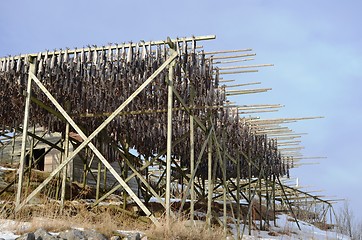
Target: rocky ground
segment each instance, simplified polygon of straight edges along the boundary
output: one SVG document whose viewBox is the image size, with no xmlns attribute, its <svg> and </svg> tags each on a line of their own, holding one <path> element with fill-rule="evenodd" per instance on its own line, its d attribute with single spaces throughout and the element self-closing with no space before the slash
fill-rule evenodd
<svg viewBox="0 0 362 240">
<path fill-rule="evenodd" d="M 14 221 L 8 220 L 2 220 L 0 230 L 0 240 L 15 240 L 13 239 L 22 240 L 84 240 L 86 239 L 93 240 L 146 240 L 147 238 L 143 232 L 133 231 L 116 231 L 114 236 L 108 237 L 94 230 L 77 228 L 70 229 L 59 232 L 51 232 L 44 229 L 40 228 L 34 231 L 26 231 L 26 233 L 20 235 L 15 233 L 16 231 L 5 230 L 5 228 L 12 229 L 12 227 L 23 228 L 24 231 L 28 227 L 28 223 L 18 223 Z"/>
</svg>

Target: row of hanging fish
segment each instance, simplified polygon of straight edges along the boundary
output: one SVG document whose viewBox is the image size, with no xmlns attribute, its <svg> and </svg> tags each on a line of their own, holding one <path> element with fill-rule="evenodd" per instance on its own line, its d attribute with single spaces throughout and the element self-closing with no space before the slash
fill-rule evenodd
<svg viewBox="0 0 362 240">
<path fill-rule="evenodd" d="M 39 53 L 33 60 L 35 65 L 34 73 L 40 81 L 62 106 L 69 104 L 68 113 L 87 135 L 99 126 L 105 118 L 121 104 L 168 59 L 172 51 L 167 44 L 159 45 L 151 45 L 141 42 L 136 44 L 122 44 L 99 48 L 92 46 L 80 49 Z M 175 46 L 178 56 L 175 62 L 173 84 L 175 91 L 179 94 L 186 105 L 191 106 L 193 114 L 204 122 L 214 122 L 215 133 L 220 139 L 224 137 L 223 149 L 241 162 L 242 176 L 246 177 L 248 165 L 245 156 L 240 154 L 249 152 L 252 159 L 256 159 L 251 171 L 253 176 L 257 176 L 262 165 L 265 175 L 276 174 L 284 175 L 288 173 L 288 164 L 282 161 L 275 145 L 265 138 L 251 134 L 249 127 L 238 117 L 238 113 L 232 111 L 225 106 L 226 96 L 224 86 L 219 86 L 219 74 L 213 63 L 212 58 L 196 47 L 196 42 L 178 41 Z M 167 124 L 167 93 L 168 69 L 166 68 L 136 97 L 129 104 L 105 129 L 105 133 L 115 143 L 127 142 L 128 145 L 146 158 L 154 156 L 166 148 Z M 25 98 L 24 93 L 27 83 L 30 63 L 26 57 L 8 57 L 0 61 L 0 119 L 2 126 L 18 126 L 22 124 Z M 65 122 L 33 103 L 30 110 L 30 123 L 46 127 L 51 131 L 64 131 Z M 172 137 L 173 142 L 190 131 L 189 113 L 183 107 L 178 99 L 174 96 Z M 189 167 L 189 141 L 185 140 L 173 147 L 173 157 L 180 159 L 183 167 Z M 47 106 L 54 108 L 51 102 L 34 82 L 31 95 Z M 111 161 L 121 157 L 114 149 L 109 147 L 109 142 L 96 138 L 96 144 L 105 144 L 104 153 Z M 195 134 L 195 152 L 200 152 L 207 134 L 198 128 Z M 207 154 L 204 153 L 197 174 L 204 178 L 207 171 Z M 230 159 L 226 159 L 229 177 L 235 176 L 236 166 Z M 216 152 L 212 152 L 215 164 L 219 164 Z M 215 168 L 216 174 L 221 177 L 220 168 Z"/>
</svg>

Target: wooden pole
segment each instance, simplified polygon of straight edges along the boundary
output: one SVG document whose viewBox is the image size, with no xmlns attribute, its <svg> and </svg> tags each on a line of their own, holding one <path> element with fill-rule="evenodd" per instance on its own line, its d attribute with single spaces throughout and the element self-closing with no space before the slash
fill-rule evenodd
<svg viewBox="0 0 362 240">
<path fill-rule="evenodd" d="M 248 156 L 248 192 L 249 204 L 251 209 L 253 208 L 253 204 L 251 196 L 251 179 L 252 175 L 251 168 L 251 160 L 250 155 L 251 157 L 250 151 L 250 147 L 249 145 Z M 248 213 L 248 234 L 251 235 L 252 221 L 252 214 L 250 213 Z"/>
<path fill-rule="evenodd" d="M 194 161 L 195 153 L 194 149 L 195 145 L 194 140 L 194 119 L 193 114 L 190 114 L 190 173 L 191 177 L 190 177 L 191 184 L 190 193 L 191 197 L 190 208 L 190 218 L 193 222 L 194 218 L 194 206 L 195 196 L 194 181 L 194 177 L 191 176 L 194 176 L 195 174 L 195 166 Z M 194 92 L 194 88 L 191 84 L 190 91 L 190 97 L 191 107 L 193 107 Z"/>
<path fill-rule="evenodd" d="M 261 193 L 262 185 L 262 175 L 263 169 L 261 165 L 261 161 L 259 160 L 260 162 L 259 166 L 259 170 L 260 172 L 258 181 L 259 185 L 259 195 L 258 193 L 259 197 L 259 230 L 263 230 L 263 226 L 262 209 L 262 191 Z"/>
<path fill-rule="evenodd" d="M 64 151 L 63 155 L 62 162 L 68 157 L 69 153 L 69 138 L 70 126 L 68 122 L 66 122 L 66 124 L 64 142 L 63 147 L 64 145 Z M 61 206 L 64 207 L 65 198 L 66 188 L 67 170 L 67 165 L 64 170 L 63 168 L 62 175 L 62 180 L 61 199 Z M 68 112 L 70 110 L 70 106 L 68 102 L 66 107 L 67 107 Z"/>
<path fill-rule="evenodd" d="M 123 158 L 123 162 L 122 175 L 123 179 L 126 179 L 128 175 L 129 168 L 127 163 L 126 162 L 126 156 L 122 156 Z M 123 189 L 123 209 L 126 209 L 127 205 L 127 193 L 125 189 Z M 125 151 L 128 152 L 129 150 L 129 146 L 127 141 L 125 144 Z M 128 142 L 128 139 L 127 140 Z"/>
<path fill-rule="evenodd" d="M 14 127 L 14 134 L 12 140 L 12 147 L 11 162 L 11 167 L 13 164 L 14 155 L 15 149 L 16 135 L 16 131 Z"/>
<path fill-rule="evenodd" d="M 203 144 L 201 148 L 201 150 L 198 156 L 194 169 L 193 174 L 190 178 L 190 181 L 186 187 L 185 193 L 186 192 L 188 192 L 190 188 L 193 181 L 194 181 L 195 175 L 197 171 L 199 164 L 201 163 L 202 157 L 209 141 L 211 135 L 213 131 L 213 128 L 210 128 L 206 139 Z M 179 213 L 181 213 L 184 204 L 186 200 L 186 195 L 184 195 L 181 201 L 181 206 L 179 210 Z M 205 196 L 205 182 L 203 178 L 202 184 L 203 196 Z"/>
<path fill-rule="evenodd" d="M 227 182 L 226 168 L 227 168 L 225 153 L 224 155 L 225 147 L 225 135 L 223 130 L 222 137 L 223 155 L 221 159 L 221 163 L 219 163 L 223 165 L 223 177 L 222 175 L 223 181 L 223 228 L 225 237 L 226 237 L 227 231 L 227 187 L 228 189 Z M 215 148 L 219 149 L 218 147 Z M 215 136 L 216 138 L 216 135 Z"/>
<path fill-rule="evenodd" d="M 253 50 L 249 48 L 247 49 L 243 49 L 229 50 L 213 51 L 208 52 L 204 52 L 205 55 L 213 55 L 218 54 L 233 53 L 244 52 L 248 51 L 252 51 Z"/>
<path fill-rule="evenodd" d="M 255 65 L 248 65 L 236 66 L 220 67 L 219 66 L 219 70 L 227 70 L 236 69 L 251 68 L 262 67 L 275 66 L 272 64 L 259 64 Z"/>
<path fill-rule="evenodd" d="M 26 196 L 28 194 L 28 190 L 30 186 L 32 170 L 33 161 L 34 151 L 34 138 L 31 138 L 30 149 L 28 154 L 29 164 L 28 162 L 29 166 L 28 177 L 27 181 L 27 185 L 25 193 Z M 35 134 L 35 124 L 33 127 L 33 134 Z"/>
<path fill-rule="evenodd" d="M 240 165 L 240 158 L 239 156 L 237 163 L 237 175 L 236 179 L 237 191 L 236 196 L 237 202 L 236 200 L 237 206 L 237 238 L 238 240 L 241 239 L 240 226 L 240 210 L 241 212 L 240 205 L 240 170 L 241 172 Z"/>
<path fill-rule="evenodd" d="M 107 190 L 107 169 L 104 165 L 103 172 L 103 192 L 105 193 Z"/>
<path fill-rule="evenodd" d="M 210 229 L 211 225 L 211 217 L 212 205 L 213 189 L 213 185 L 212 166 L 212 138 L 210 138 L 208 144 L 208 188 L 207 186 L 208 190 L 207 206 L 206 223 L 208 228 Z"/>
<path fill-rule="evenodd" d="M 195 135 L 194 130 L 194 115 L 192 110 L 189 111 L 190 117 L 190 176 L 191 185 L 190 188 L 191 201 L 190 204 L 190 218 L 193 223 L 194 217 L 195 193 L 195 183 L 194 185 L 195 176 L 196 172 L 194 159 L 195 157 L 195 146 L 194 139 Z M 190 107 L 194 107 L 195 89 L 193 83 L 190 83 Z M 191 43 L 191 47 L 192 47 L 191 51 L 195 54 L 196 41 L 195 43 L 194 39 Z M 182 201 L 180 209 L 181 212 L 183 205 L 184 202 Z M 184 197 L 185 201 L 186 199 L 186 194 Z M 185 188 L 188 189 L 187 188 L 190 184 Z"/>
<path fill-rule="evenodd" d="M 217 143 L 218 142 L 216 133 L 213 134 L 214 138 L 216 153 L 219 161 L 219 165 L 221 169 L 222 173 L 222 175 L 220 179 L 222 183 L 220 183 L 220 186 L 223 186 L 223 227 L 224 235 L 226 238 L 227 230 L 227 192 L 228 188 L 227 184 L 226 165 L 224 150 L 225 152 L 225 135 L 222 127 L 222 133 L 221 140 L 222 150 L 223 154 L 221 154 L 221 149 Z M 215 168 L 217 165 L 216 161 L 214 165 Z"/>
<path fill-rule="evenodd" d="M 279 177 L 277 177 L 277 179 L 281 188 L 282 191 L 284 195 L 288 206 L 292 214 L 297 225 L 299 229 L 300 231 L 301 229 L 301 228 L 295 214 L 289 201 L 289 200 L 288 196 L 287 196 L 282 183 L 281 182 Z"/>
<path fill-rule="evenodd" d="M 14 204 L 18 207 L 20 205 L 22 192 L 25 163 L 26 158 L 25 153 L 26 155 L 26 145 L 27 135 L 29 120 L 30 102 L 31 92 L 32 78 L 30 73 L 35 73 L 35 60 L 30 58 L 26 60 L 28 60 L 30 64 L 29 71 L 27 86 L 26 98 L 25 105 L 25 109 L 23 127 L 22 143 L 20 160 L 18 181 L 18 185 L 16 199 L 16 204 Z"/>
<path fill-rule="evenodd" d="M 83 160 L 83 180 L 82 178 L 83 182 L 82 180 L 83 184 L 83 188 L 85 188 L 87 180 L 88 168 L 88 162 L 89 150 L 88 147 L 85 151 L 85 158 Z M 92 162 L 92 161 L 93 160 L 89 161 Z"/>
<path fill-rule="evenodd" d="M 171 64 L 170 62 L 168 77 L 168 102 L 167 123 L 167 146 L 166 167 L 166 194 L 165 198 L 166 202 L 166 224 L 168 230 L 170 226 L 170 221 L 171 211 L 170 207 L 171 189 L 171 170 L 172 138 L 172 117 L 173 95 L 173 90 L 174 66 L 174 60 Z"/>
<path fill-rule="evenodd" d="M 101 177 L 101 173 L 102 165 L 100 160 L 98 160 L 97 169 L 97 176 L 96 191 L 96 202 L 99 198 L 100 188 Z"/>
<path fill-rule="evenodd" d="M 256 54 L 255 53 L 251 53 L 249 54 L 242 54 L 236 55 L 224 56 L 212 57 L 213 60 L 227 59 L 234 58 L 240 58 L 247 57 L 256 56 Z"/>
</svg>

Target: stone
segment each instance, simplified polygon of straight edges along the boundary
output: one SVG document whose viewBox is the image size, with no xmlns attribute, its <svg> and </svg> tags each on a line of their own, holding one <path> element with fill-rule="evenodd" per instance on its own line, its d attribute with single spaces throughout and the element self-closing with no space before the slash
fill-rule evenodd
<svg viewBox="0 0 362 240">
<path fill-rule="evenodd" d="M 34 233 L 31 232 L 29 233 L 24 234 L 17 238 L 15 239 L 18 240 L 35 240 L 35 236 Z"/>
<path fill-rule="evenodd" d="M 60 238 L 70 240 L 82 240 L 86 239 L 86 238 L 83 233 L 83 231 L 76 229 L 71 229 L 63 232 L 60 232 L 58 236 Z"/>
<path fill-rule="evenodd" d="M 85 235 L 86 239 L 91 240 L 107 240 L 107 237 L 100 233 L 93 230 L 86 230 L 82 233 Z"/>
<path fill-rule="evenodd" d="M 143 234 L 139 232 L 135 231 L 123 231 L 118 233 L 121 235 L 119 235 L 119 239 L 126 240 L 142 240 L 142 239 L 146 240 L 147 238 L 148 237 L 144 238 L 143 237 L 146 237 L 144 236 L 142 237 Z"/>
<path fill-rule="evenodd" d="M 76 229 L 70 229 L 72 230 L 67 230 L 63 232 L 59 233 L 58 237 L 63 239 L 72 240 L 82 240 L 86 239 L 91 240 L 107 240 L 107 237 L 102 234 L 97 232 L 93 230 L 83 230 L 83 231 Z"/>
<path fill-rule="evenodd" d="M 44 229 L 40 228 L 41 229 L 37 229 L 34 233 L 35 237 L 36 240 L 54 240 L 58 238 L 54 236 L 49 233 Z"/>
<path fill-rule="evenodd" d="M 121 237 L 119 236 L 113 236 L 109 239 L 112 240 L 121 240 Z"/>
</svg>

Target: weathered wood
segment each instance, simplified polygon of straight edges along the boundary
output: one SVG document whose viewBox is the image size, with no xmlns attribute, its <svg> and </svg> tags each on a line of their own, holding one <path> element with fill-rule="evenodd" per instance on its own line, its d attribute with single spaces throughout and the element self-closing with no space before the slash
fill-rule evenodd
<svg viewBox="0 0 362 240">
<path fill-rule="evenodd" d="M 125 48 L 129 48 L 136 47 L 138 43 L 124 43 L 120 44 L 107 46 L 97 47 L 90 48 L 91 51 L 96 51 L 109 50 L 109 49 L 113 50 L 124 47 Z M 173 42 L 180 41 L 184 41 L 188 42 L 195 41 L 202 41 L 215 39 L 217 37 L 214 35 L 208 35 L 204 36 L 198 36 L 173 39 L 169 40 Z M 38 57 L 39 53 L 34 53 L 32 54 L 26 54 L 15 56 L 12 58 L 15 60 L 22 58 L 33 58 Z M 145 45 L 164 45 L 166 41 L 160 40 L 162 41 L 153 41 L 145 42 Z M 64 52 L 60 51 L 46 52 L 41 52 L 40 54 L 43 55 L 48 54 L 49 56 L 54 55 L 59 55 Z M 81 53 L 83 49 L 69 49 L 67 54 Z M 0 58 L 0 61 L 4 61 L 6 59 L 4 58 Z"/>
<path fill-rule="evenodd" d="M 36 72 L 35 71 L 35 64 L 31 58 L 29 58 L 30 66 L 29 70 L 29 74 L 27 86 L 27 93 L 25 107 L 24 116 L 23 131 L 22 138 L 21 157 L 20 155 L 19 175 L 18 179 L 19 179 L 16 198 L 16 204 L 17 208 L 20 205 L 22 192 L 24 171 L 25 165 L 26 141 L 28 130 L 29 118 L 30 104 L 30 100 L 32 88 L 32 78 L 30 73 Z"/>
<path fill-rule="evenodd" d="M 171 62 L 169 66 L 168 79 L 168 100 L 167 107 L 168 105 L 167 120 L 167 146 L 166 167 L 166 194 L 165 198 L 166 204 L 165 202 L 166 208 L 166 227 L 168 228 L 170 227 L 171 215 L 170 201 L 171 195 L 171 164 L 172 158 L 171 160 L 172 150 L 172 118 L 173 96 L 173 89 L 174 67 L 174 62 Z"/>
</svg>

